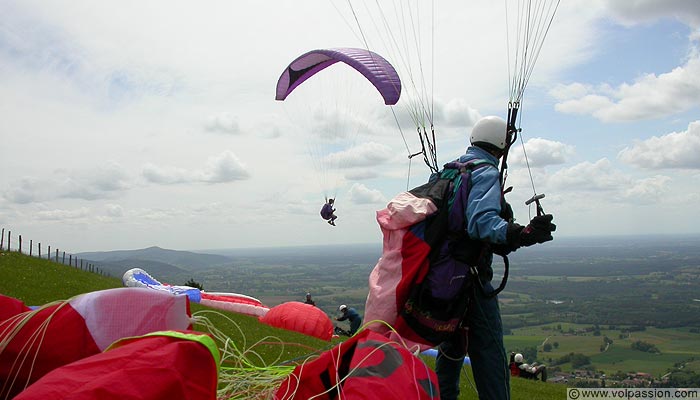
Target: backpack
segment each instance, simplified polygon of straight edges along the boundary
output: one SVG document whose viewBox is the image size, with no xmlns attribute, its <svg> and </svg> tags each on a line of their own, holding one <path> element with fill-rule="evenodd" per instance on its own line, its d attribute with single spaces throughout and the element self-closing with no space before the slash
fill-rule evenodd
<svg viewBox="0 0 700 400">
<path fill-rule="evenodd" d="M 458 162 L 449 163 L 427 183 L 408 191 L 417 197 L 428 198 L 437 206 L 437 212 L 409 228 L 410 232 L 428 245 L 430 249 L 427 262 L 423 263 L 409 291 L 408 297 L 399 312 L 397 323 L 401 330 L 404 324 L 428 344 L 436 345 L 450 338 L 461 326 L 469 308 L 469 300 L 468 291 L 473 290 L 474 281 L 471 268 L 477 265 L 487 245 L 483 242 L 469 238 L 466 232 L 466 220 L 465 211 L 471 184 L 471 173 L 476 169 L 495 165 L 488 161 L 476 159 L 464 163 Z"/>
</svg>

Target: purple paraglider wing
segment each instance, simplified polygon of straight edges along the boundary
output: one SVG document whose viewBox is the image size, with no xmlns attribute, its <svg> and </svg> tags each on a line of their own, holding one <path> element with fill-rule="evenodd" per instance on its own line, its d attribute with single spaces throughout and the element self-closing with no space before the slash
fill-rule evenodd
<svg viewBox="0 0 700 400">
<path fill-rule="evenodd" d="M 388 61 L 378 54 L 365 49 L 353 48 L 335 48 L 333 49 L 321 49 L 308 52 L 295 59 L 284 71 L 278 80 L 276 92 L 276 100 L 284 100 L 294 89 L 316 73 L 338 62 L 342 62 L 350 66 L 362 74 L 372 83 L 382 96 L 386 105 L 394 105 L 399 99 L 401 91 L 401 82 L 395 69 Z"/>
</svg>

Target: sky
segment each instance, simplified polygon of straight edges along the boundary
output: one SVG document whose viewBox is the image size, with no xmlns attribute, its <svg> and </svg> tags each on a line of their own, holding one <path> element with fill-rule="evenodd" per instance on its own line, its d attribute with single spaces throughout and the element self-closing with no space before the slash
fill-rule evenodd
<svg viewBox="0 0 700 400">
<path fill-rule="evenodd" d="M 382 13 L 355 2 L 356 20 L 345 1 L 162 1 L 0 0 L 0 228 L 24 239 L 72 252 L 135 249 L 153 246 L 187 250 L 382 242 L 375 216 L 395 194 L 425 182 L 430 172 L 418 156 L 409 161 L 407 155 L 421 149 L 407 112 L 411 86 L 427 87 L 436 134 L 439 165 L 463 155 L 473 123 L 486 114 L 506 117 L 511 66 L 517 57 L 512 48 L 513 12 L 505 10 L 516 2 L 443 0 L 418 11 L 412 25 L 425 34 L 408 44 L 425 50 L 407 57 L 406 65 L 418 65 L 423 75 L 408 79 L 400 55 L 383 44 L 377 16 L 394 13 L 393 2 L 385 1 Z M 561 0 L 523 96 L 520 112 L 521 139 L 511 148 L 507 185 L 515 188 L 508 196 L 518 222 L 525 224 L 535 211 L 523 203 L 535 193 L 545 193 L 542 205 L 558 225 L 555 238 L 606 235 L 700 233 L 700 2 L 693 0 Z M 335 47 L 368 47 L 387 58 L 402 74 L 403 95 L 398 105 L 389 108 L 357 72 L 333 65 L 297 88 L 285 101 L 274 101 L 276 81 L 289 63 L 306 51 Z M 318 215 L 326 195 L 337 197 L 337 227 L 328 226 Z M 405 30 L 388 27 L 386 31 L 399 38 Z"/>
</svg>

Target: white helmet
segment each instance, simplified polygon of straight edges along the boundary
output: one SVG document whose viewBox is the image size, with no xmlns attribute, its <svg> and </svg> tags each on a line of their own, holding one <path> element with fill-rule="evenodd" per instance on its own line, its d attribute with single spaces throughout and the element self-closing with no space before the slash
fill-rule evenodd
<svg viewBox="0 0 700 400">
<path fill-rule="evenodd" d="M 515 355 L 514 360 L 514 361 L 519 363 L 522 362 L 523 362 L 523 358 L 522 354 L 519 353 Z"/>
<path fill-rule="evenodd" d="M 341 312 L 345 311 L 347 308 L 347 306 L 343 304 L 344 305 L 340 305 L 338 309 Z"/>
<path fill-rule="evenodd" d="M 500 150 L 504 150 L 508 143 L 507 124 L 505 120 L 497 116 L 486 116 L 477 121 L 472 130 L 470 138 L 470 143 L 473 145 L 486 145 L 486 147 L 494 147 Z"/>
</svg>

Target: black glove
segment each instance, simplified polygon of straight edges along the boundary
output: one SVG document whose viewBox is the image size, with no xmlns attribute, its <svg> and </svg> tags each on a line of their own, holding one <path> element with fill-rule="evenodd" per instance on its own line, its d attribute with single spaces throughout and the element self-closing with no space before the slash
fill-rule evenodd
<svg viewBox="0 0 700 400">
<path fill-rule="evenodd" d="M 547 214 L 534 217 L 526 227 L 519 232 L 519 246 L 530 246 L 538 243 L 542 243 L 553 240 L 552 234 L 556 229 L 556 225 L 552 223 L 553 217 L 551 214 Z"/>
<path fill-rule="evenodd" d="M 521 246 L 520 241 L 520 233 L 525 227 L 516 223 L 512 222 L 508 222 L 507 230 L 506 235 L 506 243 L 502 244 L 491 244 L 491 249 L 493 253 L 501 256 L 505 256 L 512 252 L 516 250 Z"/>
<path fill-rule="evenodd" d="M 554 239 L 550 233 L 556 230 L 556 225 L 551 222 L 554 217 L 550 214 L 539 216 L 534 217 L 526 227 L 513 222 L 508 223 L 506 235 L 506 243 L 499 245 L 492 245 L 492 249 L 495 254 L 502 255 L 506 255 L 522 246 L 530 246 L 537 243 L 543 243 Z"/>
</svg>

